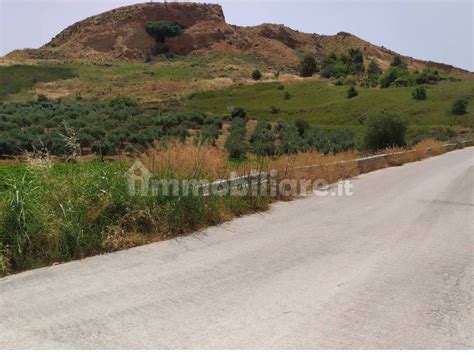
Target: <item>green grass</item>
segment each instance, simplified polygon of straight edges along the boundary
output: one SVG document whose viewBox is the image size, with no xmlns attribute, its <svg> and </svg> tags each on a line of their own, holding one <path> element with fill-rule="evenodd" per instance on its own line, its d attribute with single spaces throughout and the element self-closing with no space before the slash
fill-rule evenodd
<svg viewBox="0 0 474 355">
<path fill-rule="evenodd" d="M 75 76 L 74 72 L 68 66 L 50 65 L 45 66 L 19 65 L 14 65 L 12 66 L 0 66 L 0 99 L 5 99 L 8 95 L 15 94 L 23 90 L 31 88 L 37 82 L 50 82 L 58 80 L 67 79 L 71 78 Z"/>
<path fill-rule="evenodd" d="M 444 82 L 427 88 L 428 97 L 427 101 L 416 101 L 412 99 L 413 87 L 381 89 L 356 87 L 360 96 L 350 99 L 346 98 L 348 86 L 335 86 L 323 81 L 305 81 L 285 85 L 284 90 L 277 90 L 278 83 L 264 83 L 247 86 L 236 86 L 220 90 L 196 93 L 190 96 L 186 103 L 188 109 L 218 114 L 228 114 L 228 108 L 234 106 L 241 106 L 247 110 L 251 118 L 282 119 L 293 121 L 300 118 L 305 119 L 314 124 L 326 126 L 359 126 L 368 114 L 384 110 L 405 115 L 409 119 L 411 126 L 437 126 L 470 127 L 474 126 L 474 81 L 452 82 Z M 455 116 L 450 113 L 450 108 L 453 101 L 461 96 L 470 100 L 469 113 L 463 116 Z M 280 111 L 277 115 L 271 113 L 271 106 L 279 107 Z M 291 100 L 284 100 L 284 92 L 290 92 Z"/>
<path fill-rule="evenodd" d="M 145 197 L 129 195 L 128 184 L 124 174 L 127 167 L 119 164 L 92 162 L 81 164 L 54 164 L 52 168 L 15 165 L 0 167 L 0 276 L 11 273 L 108 252 L 136 246 L 219 223 L 231 216 L 266 209 L 270 199 L 265 197 L 199 196 L 170 197 L 161 195 Z"/>
</svg>

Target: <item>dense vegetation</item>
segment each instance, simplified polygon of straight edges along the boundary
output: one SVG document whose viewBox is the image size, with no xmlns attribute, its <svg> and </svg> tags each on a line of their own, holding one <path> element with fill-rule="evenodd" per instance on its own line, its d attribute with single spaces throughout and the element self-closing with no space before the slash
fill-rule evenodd
<svg viewBox="0 0 474 355">
<path fill-rule="evenodd" d="M 40 96 L 38 102 L 25 104 L 15 103 L 4 104 L 0 106 L 0 156 L 20 154 L 24 151 L 29 151 L 45 148 L 54 155 L 84 154 L 91 151 L 100 155 L 112 155 L 124 150 L 130 152 L 140 152 L 157 141 L 165 141 L 172 138 L 186 139 L 190 129 L 196 129 L 206 125 L 223 125 L 219 119 L 208 117 L 204 114 L 196 112 L 178 113 L 161 113 L 151 110 L 144 110 L 140 108 L 135 100 L 125 97 L 119 97 L 107 103 L 101 102 L 88 102 L 82 101 L 66 104 L 45 100 Z M 206 140 L 210 139 L 209 128 L 207 134 Z"/>
<path fill-rule="evenodd" d="M 146 31 L 152 36 L 160 43 L 165 43 L 166 38 L 174 37 L 180 35 L 183 30 L 183 26 L 175 22 L 167 21 L 157 21 L 153 22 L 148 22 L 146 27 Z"/>
</svg>

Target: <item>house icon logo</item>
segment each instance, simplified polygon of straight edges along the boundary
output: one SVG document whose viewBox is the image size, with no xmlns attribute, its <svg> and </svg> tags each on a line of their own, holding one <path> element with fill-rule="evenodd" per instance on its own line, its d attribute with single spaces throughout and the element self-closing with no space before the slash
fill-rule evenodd
<svg viewBox="0 0 474 355">
<path fill-rule="evenodd" d="M 128 181 L 130 195 L 135 196 L 139 195 L 142 196 L 147 196 L 148 194 L 150 184 L 150 180 L 152 176 L 151 172 L 145 167 L 141 161 L 137 160 L 127 171 L 125 175 Z"/>
</svg>

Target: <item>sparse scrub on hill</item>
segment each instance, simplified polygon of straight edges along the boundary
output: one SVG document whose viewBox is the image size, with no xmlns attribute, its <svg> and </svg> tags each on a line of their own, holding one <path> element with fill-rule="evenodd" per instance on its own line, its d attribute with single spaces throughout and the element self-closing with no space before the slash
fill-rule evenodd
<svg viewBox="0 0 474 355">
<path fill-rule="evenodd" d="M 390 64 L 391 67 L 396 67 L 404 69 L 408 68 L 407 67 L 406 63 L 405 63 L 400 55 L 396 54 L 397 55 L 394 55 Z"/>
<path fill-rule="evenodd" d="M 359 75 L 365 72 L 363 55 L 361 51 L 355 48 L 350 48 L 346 54 L 339 55 L 332 53 L 325 59 L 323 61 L 321 65 L 321 76 L 328 78 L 336 78 L 345 77 L 348 75 Z"/>
</svg>

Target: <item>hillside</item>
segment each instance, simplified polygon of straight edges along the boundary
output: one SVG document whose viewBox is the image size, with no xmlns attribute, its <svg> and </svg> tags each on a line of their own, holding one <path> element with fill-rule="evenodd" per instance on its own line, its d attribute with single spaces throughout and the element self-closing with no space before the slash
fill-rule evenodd
<svg viewBox="0 0 474 355">
<path fill-rule="evenodd" d="M 146 32 L 146 24 L 150 21 L 165 20 L 175 22 L 183 26 L 185 31 L 180 35 L 166 40 L 166 47 L 170 52 L 180 55 L 197 55 L 213 51 L 235 54 L 249 54 L 257 57 L 273 68 L 296 67 L 303 52 L 313 53 L 320 61 L 332 52 L 339 53 L 345 52 L 350 48 L 358 48 L 362 50 L 366 60 L 376 59 L 382 68 L 387 67 L 395 53 L 386 48 L 373 45 L 351 34 L 344 32 L 333 35 L 308 34 L 293 30 L 283 25 L 265 24 L 253 27 L 241 27 L 226 23 L 223 8 L 219 5 L 189 3 L 144 3 L 118 8 L 83 20 L 68 27 L 39 49 L 18 50 L 11 53 L 6 57 L 14 60 L 29 59 L 48 59 L 99 63 L 104 62 L 143 62 L 149 59 L 156 46 L 155 40 Z M 404 58 L 409 67 L 415 69 L 430 67 L 440 69 L 451 74 L 466 75 L 466 71 L 444 64 L 420 61 L 409 57 Z"/>
</svg>

